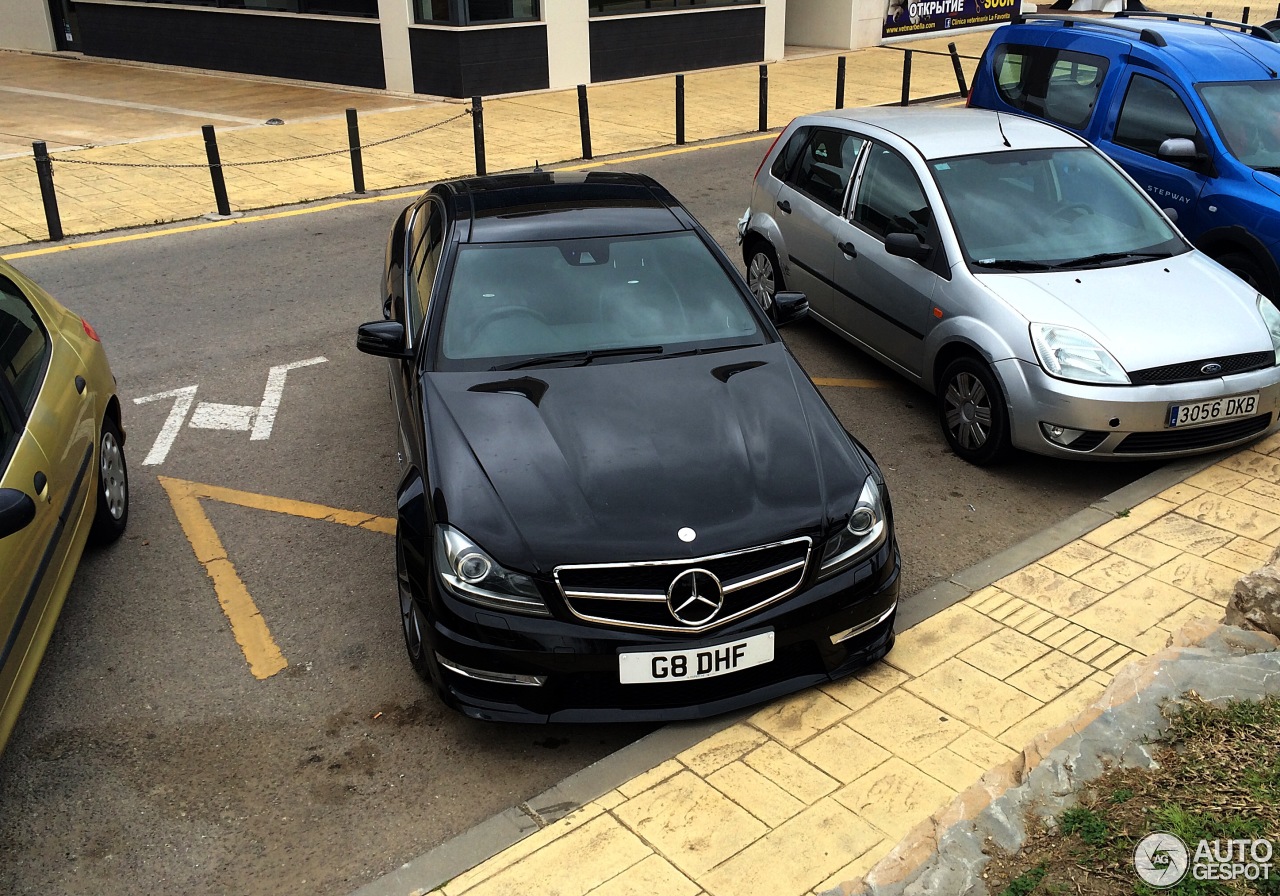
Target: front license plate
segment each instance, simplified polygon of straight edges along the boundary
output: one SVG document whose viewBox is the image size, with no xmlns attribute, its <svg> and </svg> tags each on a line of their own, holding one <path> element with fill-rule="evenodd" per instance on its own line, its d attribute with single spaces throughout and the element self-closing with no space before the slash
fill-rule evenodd
<svg viewBox="0 0 1280 896">
<path fill-rule="evenodd" d="M 775 636 L 772 631 L 708 647 L 698 647 L 676 650 L 627 652 L 619 654 L 620 683 L 652 683 L 695 680 L 713 677 L 768 663 L 774 659 Z"/>
<path fill-rule="evenodd" d="M 1168 427 L 1179 427 L 1209 424 L 1244 417 L 1252 416 L 1257 413 L 1259 394 L 1255 393 L 1219 398 L 1188 404 L 1170 404 L 1166 420 Z"/>
</svg>

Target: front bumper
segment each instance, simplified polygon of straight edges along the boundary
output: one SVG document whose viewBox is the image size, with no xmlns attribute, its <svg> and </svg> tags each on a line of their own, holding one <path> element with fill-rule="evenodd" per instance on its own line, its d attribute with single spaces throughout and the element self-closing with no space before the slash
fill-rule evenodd
<svg viewBox="0 0 1280 896">
<path fill-rule="evenodd" d="M 862 563 L 828 580 L 811 585 L 781 602 L 727 626 L 696 636 L 624 630 L 561 618 L 551 619 L 492 613 L 457 601 L 432 587 L 433 610 L 428 638 L 437 666 L 437 688 L 445 702 L 469 716 L 487 720 L 527 722 L 660 722 L 708 717 L 755 704 L 840 677 L 884 656 L 893 645 L 900 565 L 896 539 L 890 538 Z M 621 684 L 618 653 L 631 650 L 709 647 L 768 631 L 775 633 L 773 661 L 710 678 L 674 682 Z"/>
<path fill-rule="evenodd" d="M 1280 368 L 1275 367 L 1224 377 L 1172 384 L 1129 386 L 1100 386 L 1068 382 L 1052 378 L 1037 365 L 1011 358 L 994 365 L 1009 400 L 1011 440 L 1016 447 L 1032 452 L 1063 457 L 1129 459 L 1182 457 L 1243 445 L 1277 429 L 1280 408 Z M 1184 404 L 1258 392 L 1257 410 L 1248 417 L 1204 425 L 1167 427 L 1169 405 Z M 1054 441 L 1045 430 L 1044 424 L 1079 433 L 1067 446 Z"/>
</svg>

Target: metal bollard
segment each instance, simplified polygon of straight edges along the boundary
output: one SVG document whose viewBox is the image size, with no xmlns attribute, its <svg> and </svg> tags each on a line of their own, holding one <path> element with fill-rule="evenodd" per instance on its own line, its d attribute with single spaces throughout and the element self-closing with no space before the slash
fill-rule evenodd
<svg viewBox="0 0 1280 896">
<path fill-rule="evenodd" d="M 908 106 L 910 102 L 910 87 L 912 56 L 913 51 L 909 49 L 904 51 L 904 57 L 902 75 L 902 85 L 900 106 Z"/>
<path fill-rule="evenodd" d="M 685 83 L 683 74 L 676 74 L 675 79 L 675 121 L 676 145 L 684 145 L 685 141 Z"/>
<path fill-rule="evenodd" d="M 582 158 L 589 160 L 593 158 L 591 142 L 591 135 L 586 85 L 580 83 L 577 87 L 582 153 Z"/>
<path fill-rule="evenodd" d="M 46 142 L 38 141 L 32 143 L 41 195 L 43 203 L 48 233 L 50 241 L 59 241 L 64 238 L 53 181 L 52 161 L 47 152 Z"/>
<path fill-rule="evenodd" d="M 846 56 L 839 56 L 837 60 L 836 92 L 835 97 L 835 108 L 840 109 L 844 108 L 846 74 Z"/>
<path fill-rule="evenodd" d="M 354 192 L 362 194 L 365 190 L 362 162 L 362 153 L 358 127 L 357 110 L 349 107 L 346 111 L 346 116 Z"/>
<path fill-rule="evenodd" d="M 767 65 L 761 64 L 759 67 L 759 113 L 758 130 L 763 132 L 768 130 L 768 69 Z"/>
<path fill-rule="evenodd" d="M 210 173 L 218 214 L 225 217 L 231 214 L 214 127 L 210 125 L 203 125 L 202 130 Z"/>
<path fill-rule="evenodd" d="M 1247 24 L 1249 21 L 1250 11 L 1250 7 L 1244 6 L 1242 12 L 1242 16 L 1240 22 Z"/>
<path fill-rule="evenodd" d="M 962 98 L 968 98 L 968 90 L 961 60 L 955 42 L 950 42 L 948 46 L 959 88 L 959 93 Z"/>
<path fill-rule="evenodd" d="M 475 156 L 476 176 L 484 176 L 487 172 L 485 157 L 485 148 L 483 122 L 483 115 L 482 96 L 472 96 L 473 137 Z"/>
</svg>

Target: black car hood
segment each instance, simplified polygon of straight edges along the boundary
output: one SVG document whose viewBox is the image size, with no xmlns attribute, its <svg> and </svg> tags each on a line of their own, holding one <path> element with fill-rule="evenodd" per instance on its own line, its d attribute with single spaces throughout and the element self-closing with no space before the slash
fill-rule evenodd
<svg viewBox="0 0 1280 896">
<path fill-rule="evenodd" d="M 777 343 L 695 356 L 491 373 L 429 373 L 423 382 L 430 474 L 437 519 L 453 524 L 506 565 L 543 573 L 562 563 L 629 561 L 703 555 L 765 543 L 800 534 L 822 536 L 833 518 L 847 516 L 868 472 L 860 454 L 785 347 Z M 676 532 L 687 527 L 697 534 L 692 542 L 681 541 Z"/>
</svg>

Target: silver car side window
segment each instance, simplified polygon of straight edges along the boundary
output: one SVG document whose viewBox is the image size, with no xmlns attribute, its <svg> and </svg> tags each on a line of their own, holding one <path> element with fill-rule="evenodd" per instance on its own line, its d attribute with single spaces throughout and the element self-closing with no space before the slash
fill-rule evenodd
<svg viewBox="0 0 1280 896">
<path fill-rule="evenodd" d="M 913 233 L 926 240 L 932 224 L 932 211 L 915 174 L 907 160 L 891 149 L 875 143 L 869 151 L 865 167 L 858 184 L 851 221 L 882 238 L 893 232 Z"/>
<path fill-rule="evenodd" d="M 814 128 L 788 182 L 796 189 L 837 214 L 843 209 L 845 195 L 860 153 L 866 141 L 856 135 L 833 128 Z"/>
</svg>

